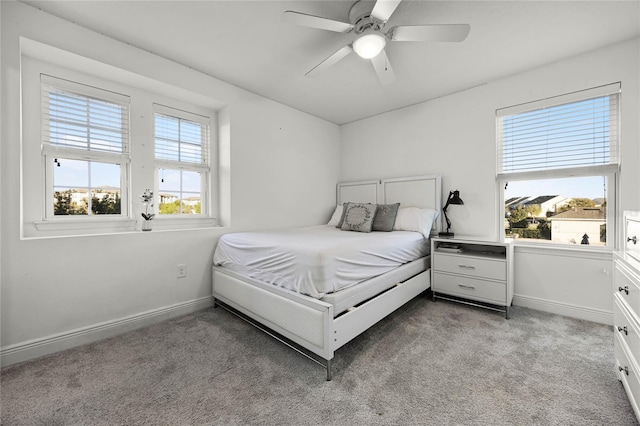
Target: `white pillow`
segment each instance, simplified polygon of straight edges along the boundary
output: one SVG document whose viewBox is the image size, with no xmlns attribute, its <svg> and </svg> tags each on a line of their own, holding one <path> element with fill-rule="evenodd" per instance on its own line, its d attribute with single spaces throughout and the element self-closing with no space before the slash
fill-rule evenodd
<svg viewBox="0 0 640 426">
<path fill-rule="evenodd" d="M 341 218 L 343 210 L 343 206 L 341 205 L 337 205 L 335 210 L 330 220 L 327 224 L 336 227 L 338 224 Z"/>
<path fill-rule="evenodd" d="M 440 213 L 432 209 L 423 209 L 415 207 L 407 207 L 405 208 L 399 208 L 393 230 L 399 230 L 419 232 L 426 238 L 429 238 L 432 228 L 433 223 Z"/>
</svg>

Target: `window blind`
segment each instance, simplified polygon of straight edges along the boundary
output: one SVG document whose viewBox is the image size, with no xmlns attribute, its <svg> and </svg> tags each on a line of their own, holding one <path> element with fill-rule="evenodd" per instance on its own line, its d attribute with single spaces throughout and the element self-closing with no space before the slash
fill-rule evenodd
<svg viewBox="0 0 640 426">
<path fill-rule="evenodd" d="M 45 75 L 41 75 L 42 136 L 43 148 L 49 151 L 69 153 L 80 151 L 90 154 L 96 158 L 107 157 L 111 154 L 127 156 L 129 152 L 129 97 L 120 94 Z"/>
<path fill-rule="evenodd" d="M 209 169 L 209 118 L 159 105 L 154 105 L 155 113 L 155 157 L 159 163 L 163 163 L 171 167 L 177 167 L 182 163 L 190 169 Z"/>
<path fill-rule="evenodd" d="M 602 96 L 603 89 L 599 88 L 594 92 L 579 92 L 582 96 L 570 95 L 532 103 L 533 109 L 527 109 L 527 104 L 497 111 L 498 177 L 505 179 L 524 174 L 551 174 L 560 170 L 572 170 L 584 168 L 597 168 L 602 170 L 616 167 L 619 162 L 619 84 L 604 86 L 610 93 Z"/>
</svg>

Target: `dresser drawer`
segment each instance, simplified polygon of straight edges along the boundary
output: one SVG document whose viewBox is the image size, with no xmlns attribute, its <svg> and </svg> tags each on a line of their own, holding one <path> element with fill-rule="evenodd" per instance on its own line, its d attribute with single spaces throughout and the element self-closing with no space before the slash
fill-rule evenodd
<svg viewBox="0 0 640 426">
<path fill-rule="evenodd" d="M 625 251 L 628 255 L 633 257 L 640 262 L 640 217 L 625 217 Z"/>
<path fill-rule="evenodd" d="M 505 260 L 497 260 L 478 257 L 470 257 L 462 255 L 449 255 L 440 253 L 433 256 L 434 262 L 433 266 L 435 271 L 446 272 L 456 274 L 462 274 L 474 277 L 505 281 L 507 276 L 507 268 Z"/>
<path fill-rule="evenodd" d="M 630 314 L 624 306 L 620 296 L 616 295 L 614 297 L 614 333 L 619 336 L 620 339 L 625 342 L 632 354 L 640 354 L 640 334 L 637 326 L 637 322 L 630 318 Z"/>
<path fill-rule="evenodd" d="M 432 288 L 435 293 L 440 292 L 461 297 L 487 302 L 504 306 L 506 305 L 506 284 L 498 282 L 480 280 L 468 277 L 434 272 L 433 277 Z"/>
<path fill-rule="evenodd" d="M 614 278 L 613 282 L 614 288 L 614 293 L 619 295 L 624 302 L 636 315 L 640 316 L 640 288 L 634 283 L 640 281 L 640 278 L 636 277 L 635 274 L 619 263 L 616 262 L 614 270 Z"/>
<path fill-rule="evenodd" d="M 614 339 L 614 352 L 616 372 L 624 387 L 636 415 L 636 417 L 640 417 L 638 407 L 638 399 L 640 396 L 640 382 L 638 378 L 638 372 L 635 367 L 635 363 L 631 362 L 618 335 Z"/>
</svg>

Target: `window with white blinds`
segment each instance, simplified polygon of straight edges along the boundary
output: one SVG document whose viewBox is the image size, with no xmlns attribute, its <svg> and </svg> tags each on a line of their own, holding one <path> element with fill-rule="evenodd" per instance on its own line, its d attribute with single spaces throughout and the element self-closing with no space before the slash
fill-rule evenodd
<svg viewBox="0 0 640 426">
<path fill-rule="evenodd" d="M 620 158 L 620 82 L 608 85 L 496 110 L 497 162 L 497 179 L 500 192 L 499 222 L 504 224 L 503 237 L 517 238 L 517 241 L 612 248 L 614 243 L 615 225 L 616 191 Z"/>
<path fill-rule="evenodd" d="M 127 179 L 130 159 L 129 152 L 129 97 L 124 95 L 63 79 L 41 74 L 41 112 L 42 150 L 45 166 L 45 188 L 46 194 L 45 217 L 51 218 L 105 215 L 127 216 Z"/>
<path fill-rule="evenodd" d="M 157 104 L 154 104 L 154 128 L 156 169 L 158 170 L 156 187 L 161 215 L 205 214 L 210 168 L 210 118 L 189 112 Z"/>
<path fill-rule="evenodd" d="M 55 152 L 76 155 L 90 156 L 94 158 L 127 160 L 129 151 L 129 97 L 105 90 L 42 74 L 41 78 L 42 108 L 42 136 L 43 148 L 49 152 Z"/>
<path fill-rule="evenodd" d="M 164 163 L 169 166 L 176 166 L 209 170 L 209 118 L 177 109 L 155 104 L 154 108 L 155 134 L 155 158 L 158 163 Z"/>
<path fill-rule="evenodd" d="M 542 172 L 548 175 L 556 175 L 580 173 L 580 169 L 599 170 L 614 170 L 619 162 L 619 100 L 620 84 L 619 83 L 503 109 L 497 111 L 498 177 L 504 180 L 516 178 L 521 174 L 538 175 Z"/>
</svg>

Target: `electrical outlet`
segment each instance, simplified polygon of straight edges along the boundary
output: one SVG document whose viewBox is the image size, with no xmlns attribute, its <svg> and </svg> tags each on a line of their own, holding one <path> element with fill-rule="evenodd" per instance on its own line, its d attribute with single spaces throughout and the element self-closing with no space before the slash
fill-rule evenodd
<svg viewBox="0 0 640 426">
<path fill-rule="evenodd" d="M 187 269 L 186 264 L 177 264 L 177 278 L 183 278 L 187 276 Z"/>
</svg>

